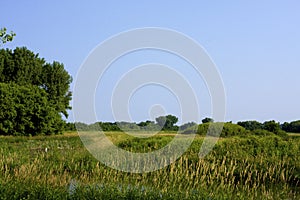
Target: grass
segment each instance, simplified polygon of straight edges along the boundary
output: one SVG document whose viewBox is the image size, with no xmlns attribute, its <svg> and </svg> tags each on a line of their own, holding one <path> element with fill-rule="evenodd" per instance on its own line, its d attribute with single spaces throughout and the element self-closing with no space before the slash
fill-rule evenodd
<svg viewBox="0 0 300 200">
<path fill-rule="evenodd" d="M 298 137 L 300 138 L 300 133 L 288 133 L 288 134 L 291 138 Z"/>
<path fill-rule="evenodd" d="M 300 199 L 300 137 L 281 138 L 276 136 L 268 136 L 262 137 L 258 136 L 232 137 L 219 140 L 212 152 L 202 159 L 197 157 L 203 141 L 203 137 L 198 136 L 184 155 L 174 163 L 162 169 L 153 172 L 140 174 L 122 172 L 107 167 L 94 158 L 84 147 L 80 139 L 76 133 L 67 133 L 59 136 L 17 137 L 0 137 L 0 199 Z M 120 133 L 112 132 L 106 134 L 115 144 L 124 149 L 135 152 L 148 152 L 161 148 L 174 138 L 174 133 L 161 133 L 149 138 L 136 138 Z"/>
</svg>

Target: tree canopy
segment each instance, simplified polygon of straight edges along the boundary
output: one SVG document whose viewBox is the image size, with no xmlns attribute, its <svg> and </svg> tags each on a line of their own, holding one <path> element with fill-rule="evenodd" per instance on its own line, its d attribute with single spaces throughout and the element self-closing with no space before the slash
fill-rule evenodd
<svg viewBox="0 0 300 200">
<path fill-rule="evenodd" d="M 178 127 L 177 126 L 173 126 L 178 122 L 178 118 L 176 116 L 170 115 L 166 115 L 168 116 L 161 116 L 156 118 L 156 121 L 158 125 L 163 129 L 161 130 L 176 130 L 174 131 L 178 130 Z"/>
<path fill-rule="evenodd" d="M 282 129 L 283 130 L 287 132 L 300 133 L 300 120 L 296 120 L 298 121 L 293 121 L 289 123 L 290 122 L 286 122 L 281 125 Z"/>
<path fill-rule="evenodd" d="M 251 131 L 259 129 L 263 129 L 263 124 L 257 121 L 253 120 L 251 121 L 249 121 L 237 122 L 237 124 L 245 128 L 246 129 Z"/>
<path fill-rule="evenodd" d="M 63 127 L 63 122 L 59 114 L 52 106 L 48 101 L 46 92 L 42 89 L 36 86 L 31 85 L 27 86 L 21 86 L 14 83 L 0 83 L 0 135 L 27 135 L 47 134 L 45 135 L 55 134 L 59 133 Z"/>
<path fill-rule="evenodd" d="M 29 50 L 25 47 L 13 49 L 13 51 L 9 49 L 0 49 L 0 81 L 1 85 L 0 90 L 1 113 L 0 128 L 0 134 L 26 134 L 47 134 L 58 133 L 62 131 L 62 115 L 68 118 L 67 110 L 71 108 L 69 103 L 71 99 L 71 93 L 69 89 L 72 78 L 64 68 L 64 64 L 57 62 L 47 63 L 44 58 L 40 58 L 39 55 Z M 15 115 L 15 117 L 10 116 L 5 118 L 4 115 Z"/>
<path fill-rule="evenodd" d="M 209 118 L 207 117 L 203 119 L 202 122 L 203 123 L 208 123 L 213 122 L 215 121 L 211 118 Z"/>
</svg>

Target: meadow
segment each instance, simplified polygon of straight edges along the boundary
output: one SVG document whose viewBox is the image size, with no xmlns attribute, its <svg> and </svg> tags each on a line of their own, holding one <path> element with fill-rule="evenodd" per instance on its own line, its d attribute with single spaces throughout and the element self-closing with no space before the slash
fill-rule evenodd
<svg viewBox="0 0 300 200">
<path fill-rule="evenodd" d="M 198 155 L 203 140 L 203 136 L 197 136 L 192 144 L 185 154 L 175 162 L 165 168 L 152 172 L 139 174 L 123 172 L 107 167 L 92 156 L 84 147 L 77 133 L 73 132 L 61 135 L 26 137 L 0 136 L 0 199 L 300 199 L 300 138 L 296 133 L 285 138 L 274 135 L 262 136 L 252 135 L 221 138 L 210 153 L 205 157 L 200 159 Z M 107 132 L 106 134 L 115 144 L 124 149 L 134 152 L 146 152 L 161 148 L 173 139 L 174 132 L 163 132 L 149 138 L 133 138 L 121 132 Z"/>
</svg>

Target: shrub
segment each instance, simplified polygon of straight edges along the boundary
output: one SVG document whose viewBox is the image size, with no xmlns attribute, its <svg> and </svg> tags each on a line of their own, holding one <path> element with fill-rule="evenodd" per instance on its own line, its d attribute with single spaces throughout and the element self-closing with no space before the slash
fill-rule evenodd
<svg viewBox="0 0 300 200">
<path fill-rule="evenodd" d="M 249 131 L 248 131 L 244 128 L 236 124 L 216 122 L 217 123 L 208 123 L 200 124 L 198 127 L 197 134 L 202 135 L 219 136 L 217 135 L 223 125 L 222 131 L 220 135 L 220 137 L 221 137 L 240 136 L 249 134 Z"/>
<path fill-rule="evenodd" d="M 271 136 L 275 134 L 271 132 L 263 129 L 257 129 L 255 131 L 254 129 L 251 133 L 254 135 L 263 136 Z"/>
</svg>

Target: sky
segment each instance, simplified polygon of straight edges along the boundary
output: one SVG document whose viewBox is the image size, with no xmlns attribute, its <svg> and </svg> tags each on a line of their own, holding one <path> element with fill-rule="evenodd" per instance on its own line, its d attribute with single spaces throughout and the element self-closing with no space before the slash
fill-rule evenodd
<svg viewBox="0 0 300 200">
<path fill-rule="evenodd" d="M 300 119 L 300 107 L 299 103 L 300 95 L 300 2 L 296 0 L 276 1 L 278 0 L 230 1 L 168 1 L 132 1 L 40 1 L 34 0 L 20 1 L 2 1 L 0 9 L 0 26 L 14 31 L 17 35 L 13 41 L 4 45 L 5 48 L 13 48 L 21 46 L 25 46 L 50 62 L 55 61 L 62 62 L 74 80 L 70 90 L 73 90 L 77 74 L 84 61 L 95 47 L 110 37 L 128 30 L 147 27 L 156 27 L 174 30 L 184 34 L 192 38 L 203 47 L 215 64 L 222 78 L 226 94 L 226 110 L 225 121 L 232 121 L 255 120 L 259 121 L 274 120 L 282 122 Z M 169 53 L 152 50 L 138 51 L 121 57 L 112 64 L 96 87 L 95 104 L 97 120 L 102 121 L 115 121 L 111 107 L 111 100 L 112 92 L 121 77 L 136 66 L 149 63 L 161 63 L 172 67 L 186 77 L 196 94 L 199 105 L 199 112 L 200 118 L 210 117 L 212 112 L 211 97 L 203 78 L 196 76 L 191 66 L 183 60 Z M 133 121 L 154 120 L 156 116 L 163 113 L 176 115 L 180 118 L 181 109 L 175 94 L 166 88 L 157 85 L 149 85 L 132 92 L 132 97 L 128 101 L 128 110 Z M 74 121 L 72 110 L 68 121 Z"/>
</svg>

